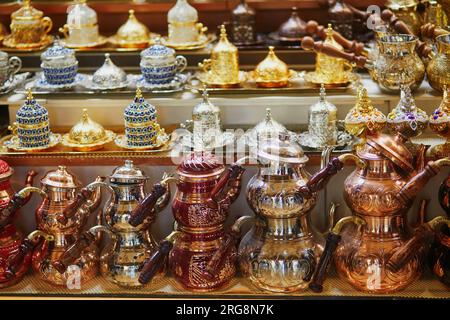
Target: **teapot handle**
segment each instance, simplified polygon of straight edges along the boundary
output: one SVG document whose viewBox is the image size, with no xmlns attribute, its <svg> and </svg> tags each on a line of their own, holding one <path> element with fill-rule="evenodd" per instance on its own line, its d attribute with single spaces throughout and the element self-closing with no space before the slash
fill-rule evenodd
<svg viewBox="0 0 450 320">
<path fill-rule="evenodd" d="M 313 38 L 309 37 L 304 37 L 302 40 L 301 45 L 304 50 L 313 50 L 317 53 L 322 53 L 332 57 L 346 60 L 362 68 L 366 67 L 368 60 L 366 57 L 356 55 L 355 53 L 348 53 L 340 50 L 328 44 L 326 44 L 321 41 L 314 42 Z"/>
<path fill-rule="evenodd" d="M 168 188 L 167 184 L 161 182 L 157 182 L 159 183 L 154 184 L 152 189 L 150 193 L 138 206 L 134 208 L 128 221 L 131 226 L 135 227 L 139 225 L 143 222 L 145 218 L 151 214 L 159 198 L 163 196 L 167 192 Z"/>
<path fill-rule="evenodd" d="M 210 194 L 210 197 L 207 202 L 208 206 L 212 208 L 217 209 L 219 205 L 218 203 L 220 199 L 219 200 L 219 195 L 224 189 L 230 180 L 237 179 L 244 171 L 243 167 L 236 163 L 233 163 L 225 172 L 224 171 L 213 189 Z"/>
<path fill-rule="evenodd" d="M 13 195 L 6 208 L 0 212 L 0 228 L 4 226 L 9 223 L 12 216 L 22 207 L 28 202 L 31 193 L 38 193 L 45 199 L 46 195 L 42 190 L 38 188 L 29 186 L 24 188 L 18 192 Z"/>
<path fill-rule="evenodd" d="M 244 223 L 255 218 L 248 216 L 244 216 L 237 219 L 233 225 L 230 230 L 226 235 L 223 241 L 220 245 L 218 249 L 207 264 L 203 274 L 205 278 L 211 281 L 215 278 L 218 273 L 225 262 L 228 253 L 232 247 L 237 245 L 239 241 L 241 232 L 241 228 Z"/>
<path fill-rule="evenodd" d="M 60 256 L 58 260 L 53 262 L 52 265 L 59 273 L 64 274 L 68 267 L 76 261 L 81 255 L 83 251 L 93 243 L 95 242 L 96 238 L 94 234 L 90 231 L 83 232 L 75 242 Z"/>
<path fill-rule="evenodd" d="M 429 245 L 434 238 L 436 228 L 440 225 L 445 224 L 450 227 L 450 219 L 443 216 L 439 216 L 417 228 L 413 237 L 406 242 L 403 246 L 399 247 L 394 252 L 389 259 L 387 263 L 387 268 L 393 272 L 397 272 L 403 268 L 414 256 L 424 248 Z"/>
<path fill-rule="evenodd" d="M 173 247 L 174 238 L 179 232 L 174 230 L 172 233 L 159 243 L 158 249 L 145 261 L 138 279 L 139 283 L 146 284 L 150 282 L 157 273 L 163 267 L 167 257 Z"/>
<path fill-rule="evenodd" d="M 366 163 L 358 157 L 352 154 L 348 153 L 332 159 L 324 168 L 313 175 L 310 179 L 305 185 L 298 188 L 298 192 L 306 198 L 312 198 L 313 194 L 319 191 L 324 188 L 330 179 L 334 175 L 343 168 L 344 164 L 347 159 L 351 159 L 355 161 L 356 165 L 361 168 L 365 168 Z"/>
<path fill-rule="evenodd" d="M 434 39 L 439 36 L 443 35 L 447 35 L 450 34 L 450 32 L 444 29 L 440 28 L 435 25 L 431 23 L 428 23 L 420 27 L 422 37 L 426 37 L 429 38 Z"/>
<path fill-rule="evenodd" d="M 333 37 L 342 47 L 348 51 L 355 53 L 357 55 L 362 55 L 365 51 L 365 47 L 364 43 L 358 42 L 353 40 L 353 41 L 347 39 L 338 32 L 333 29 Z M 319 37 L 323 40 L 325 40 L 327 36 L 327 31 L 325 27 L 321 25 L 319 25 L 317 21 L 311 20 L 307 22 L 306 28 L 307 32 L 311 35 L 315 35 Z"/>
<path fill-rule="evenodd" d="M 323 288 L 323 284 L 326 278 L 326 274 L 333 255 L 339 244 L 341 240 L 341 231 L 344 225 L 351 222 L 359 226 L 364 225 L 365 221 L 361 218 L 356 216 L 349 216 L 351 217 L 346 217 L 339 220 L 334 227 L 327 236 L 325 247 L 323 252 L 320 258 L 319 263 L 313 275 L 312 280 L 309 285 L 309 287 L 312 291 L 317 293 L 322 292 Z"/>
<path fill-rule="evenodd" d="M 389 9 L 385 9 L 381 14 L 382 20 L 389 24 L 394 30 L 402 34 L 414 35 L 411 29 L 401 20 Z M 433 49 L 424 42 L 419 39 L 416 46 L 416 51 L 421 57 L 426 58 L 431 56 Z"/>
</svg>

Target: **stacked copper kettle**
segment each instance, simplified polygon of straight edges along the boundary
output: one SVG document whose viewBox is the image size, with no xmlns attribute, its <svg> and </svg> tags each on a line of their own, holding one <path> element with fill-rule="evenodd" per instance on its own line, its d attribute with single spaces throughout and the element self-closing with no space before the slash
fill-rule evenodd
<svg viewBox="0 0 450 320">
<path fill-rule="evenodd" d="M 212 154 L 204 152 L 193 152 L 184 158 L 177 168 L 178 177 L 166 175 L 160 183 L 155 184 L 153 190 L 134 210 L 129 222 L 133 226 L 139 225 L 150 213 L 158 201 L 167 191 L 169 182 L 176 182 L 177 188 L 172 204 L 172 211 L 178 227 L 164 240 L 160 244 L 159 249 L 146 261 L 138 281 L 146 284 L 164 264 L 168 254 L 169 267 L 172 274 L 185 288 L 195 291 L 209 291 L 217 289 L 227 284 L 234 276 L 236 271 L 235 262 L 235 240 L 238 235 L 238 228 L 242 220 L 237 221 L 237 225 L 230 232 L 226 231 L 224 225 L 230 205 L 235 201 L 240 192 L 241 180 L 244 169 L 239 164 L 234 164 L 228 169 Z"/>
</svg>

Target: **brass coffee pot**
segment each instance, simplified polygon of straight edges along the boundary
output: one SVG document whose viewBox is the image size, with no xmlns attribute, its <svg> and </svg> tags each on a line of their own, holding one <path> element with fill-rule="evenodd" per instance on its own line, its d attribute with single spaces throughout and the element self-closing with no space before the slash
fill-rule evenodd
<svg viewBox="0 0 450 320">
<path fill-rule="evenodd" d="M 424 79 L 425 71 L 425 66 L 415 50 L 418 38 L 411 35 L 400 34 L 396 35 L 391 35 L 381 36 L 377 42 L 379 51 L 375 61 L 373 61 L 363 56 L 358 56 L 352 53 L 348 53 L 326 44 L 319 41 L 315 42 L 311 37 L 305 37 L 302 41 L 302 47 L 306 50 L 313 50 L 320 53 L 334 57 L 344 59 L 361 67 L 368 69 L 372 77 L 377 83 L 381 89 L 390 92 L 398 92 L 401 85 L 410 85 L 412 90 L 418 88 Z"/>
<path fill-rule="evenodd" d="M 224 226 L 230 205 L 236 200 L 240 192 L 241 181 L 244 170 L 237 162 L 227 169 L 213 154 L 206 152 L 192 152 L 183 158 L 177 169 L 177 176 L 165 175 L 160 183 L 155 184 L 153 190 L 134 210 L 129 221 L 132 226 L 138 226 L 148 216 L 161 197 L 167 192 L 169 182 L 175 182 L 178 186 L 172 202 L 172 211 L 177 225 L 174 231 L 160 243 L 158 250 L 146 261 L 138 281 L 142 283 L 147 283 L 165 263 L 167 255 L 170 271 L 176 280 L 189 290 L 196 291 L 209 291 L 218 289 L 229 283 L 235 274 L 236 246 L 239 236 L 239 229 L 245 218 L 236 221 L 235 226 L 228 231 Z"/>
<path fill-rule="evenodd" d="M 79 199 L 77 193 L 81 186 L 81 184 L 74 174 L 67 170 L 66 166 L 60 166 L 55 170 L 49 171 L 41 180 L 41 189 L 32 188 L 31 191 L 46 195 L 36 211 L 36 221 L 38 230 L 54 237 L 54 241 L 45 243 L 34 251 L 32 258 L 32 266 L 36 273 L 45 281 L 55 285 L 71 286 L 73 278 L 78 278 L 82 285 L 97 274 L 98 264 L 97 248 L 93 245 L 83 251 L 81 258 L 77 260 L 73 268 L 61 275 L 53 265 L 66 250 L 77 240 L 82 229 L 86 223 L 88 216 L 98 208 L 101 200 L 100 188 L 93 183 L 85 187 L 87 191 L 84 195 L 89 199 L 84 205 L 78 205 Z M 61 215 L 67 207 L 74 208 L 75 213 L 69 217 Z M 102 178 L 97 178 L 97 183 Z"/>
<path fill-rule="evenodd" d="M 419 6 L 419 0 L 388 0 L 385 6 L 389 9 L 410 28 L 415 35 L 420 35 L 420 27 L 422 24 L 422 19 L 417 9 L 418 4 Z"/>
<path fill-rule="evenodd" d="M 323 249 L 323 239 L 313 230 L 310 220 L 312 212 L 318 200 L 318 193 L 314 193 L 311 198 L 304 198 L 297 190 L 308 182 L 310 175 L 305 168 L 308 159 L 298 143 L 285 134 L 281 134 L 278 138 L 267 139 L 259 145 L 257 156 L 259 167 L 258 173 L 251 178 L 247 186 L 246 196 L 248 204 L 255 214 L 255 223 L 251 230 L 244 236 L 239 246 L 239 262 L 242 273 L 248 279 L 258 288 L 274 292 L 291 292 L 306 289 L 316 266 L 320 255 Z M 356 157 L 350 154 L 340 155 L 341 161 Z M 330 152 L 323 152 L 323 162 L 326 163 Z"/>
<path fill-rule="evenodd" d="M 431 61 L 428 64 L 426 69 L 427 77 L 428 81 L 432 88 L 440 92 L 444 91 L 446 86 L 450 86 L 450 76 L 448 73 L 450 66 L 450 34 L 444 34 L 436 37 L 437 53 L 433 53 Z"/>
<path fill-rule="evenodd" d="M 413 235 L 408 231 L 406 219 L 408 211 L 418 192 L 423 188 L 430 178 L 437 174 L 441 166 L 450 164 L 450 158 L 445 158 L 425 164 L 426 147 L 421 145 L 415 162 L 405 143 L 406 139 L 399 134 L 395 136 L 376 134 L 368 137 L 365 146 L 356 151 L 358 156 L 367 165 L 363 168 L 358 168 L 348 176 L 344 183 L 344 198 L 353 215 L 365 221 L 365 225 L 361 230 L 351 229 L 343 230 L 342 236 L 332 231 L 328 236 L 326 246 L 310 288 L 316 291 L 321 291 L 325 272 L 333 254 L 337 272 L 355 288 L 362 291 L 374 293 L 386 293 L 398 291 L 406 287 L 421 274 L 423 267 L 424 250 L 408 251 L 407 260 L 403 255 Z M 337 157 L 330 161 L 326 167 L 317 173 L 303 186 L 299 190 L 304 197 L 308 198 L 325 186 L 330 178 L 343 166 Z M 337 230 L 343 226 L 338 221 Z"/>
<path fill-rule="evenodd" d="M 124 165 L 116 168 L 110 177 L 108 183 L 102 182 L 91 183 L 90 188 L 105 187 L 110 191 L 111 197 L 105 205 L 103 212 L 104 223 L 95 226 L 84 232 L 74 244 L 65 251 L 53 265 L 62 273 L 79 258 L 84 249 L 95 243 L 97 232 L 104 232 L 110 236 L 110 240 L 100 256 L 100 271 L 110 281 L 122 287 L 138 287 L 143 286 L 138 280 L 145 261 L 157 250 L 157 244 L 150 232 L 150 227 L 157 215 L 167 204 L 170 199 L 170 192 L 169 188 L 158 200 L 153 208 L 142 222 L 136 226 L 130 225 L 128 221 L 132 212 L 146 196 L 145 187 L 148 178 L 142 170 L 135 166 L 131 160 L 126 160 Z M 81 199 L 76 206 L 85 205 L 88 198 L 83 195 L 89 190 L 85 188 L 78 193 L 77 198 Z M 76 207 L 68 206 L 63 213 L 63 217 L 72 217 L 76 212 Z M 158 272 L 159 277 L 163 276 L 164 272 Z"/>
</svg>

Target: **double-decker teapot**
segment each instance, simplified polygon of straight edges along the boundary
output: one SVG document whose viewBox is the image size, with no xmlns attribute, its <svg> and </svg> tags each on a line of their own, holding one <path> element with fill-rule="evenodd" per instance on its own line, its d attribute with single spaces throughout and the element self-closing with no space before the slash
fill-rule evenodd
<svg viewBox="0 0 450 320">
<path fill-rule="evenodd" d="M 172 204 L 172 211 L 178 226 L 175 231 L 160 243 L 159 250 L 152 255 L 146 262 L 141 273 L 139 281 L 144 283 L 149 281 L 155 273 L 165 263 L 165 256 L 169 255 L 169 267 L 173 276 L 187 289 L 195 291 L 209 291 L 217 289 L 227 284 L 235 274 L 236 268 L 234 264 L 236 249 L 234 245 L 242 219 L 237 222 L 237 226 L 229 233 L 225 231 L 224 223 L 228 215 L 228 208 L 236 199 L 240 193 L 241 180 L 244 169 L 236 163 L 227 168 L 212 154 L 204 152 L 194 152 L 183 158 L 177 169 L 178 178 L 167 176 L 159 183 L 155 184 L 154 189 L 135 209 L 129 221 L 131 225 L 136 226 L 140 224 L 145 217 L 149 215 L 160 197 L 166 193 L 170 181 L 176 182 L 177 188 Z"/>
<path fill-rule="evenodd" d="M 109 183 L 101 182 L 93 183 L 90 187 L 104 186 L 111 192 L 111 196 L 103 211 L 104 223 L 93 227 L 82 234 L 79 239 L 52 265 L 62 273 L 79 258 L 83 250 L 95 242 L 97 232 L 101 231 L 108 233 L 111 239 L 100 255 L 100 271 L 110 281 L 124 287 L 139 287 L 143 285 L 138 281 L 144 262 L 157 250 L 157 244 L 153 238 L 149 229 L 155 218 L 157 213 L 165 207 L 170 198 L 170 192 L 168 188 L 165 193 L 156 203 L 145 219 L 135 226 L 131 226 L 128 221 L 132 212 L 146 196 L 145 187 L 148 178 L 142 170 L 135 166 L 131 160 L 126 160 L 124 165 L 115 169 L 109 179 Z M 83 188 L 78 195 L 77 207 L 84 204 L 89 198 L 84 196 L 88 190 Z M 72 216 L 76 210 L 75 205 L 67 208 L 63 213 L 65 217 Z M 163 272 L 158 272 L 161 277 Z"/>
<path fill-rule="evenodd" d="M 310 198 L 305 198 L 298 192 L 298 188 L 305 185 L 311 176 L 304 168 L 308 158 L 294 139 L 289 139 L 287 135 L 281 134 L 279 138 L 268 139 L 260 144 L 257 155 L 259 166 L 259 171 L 248 183 L 246 194 L 247 201 L 250 207 L 255 212 L 256 221 L 253 227 L 243 238 L 239 246 L 238 258 L 241 271 L 256 287 L 275 292 L 291 292 L 307 288 L 310 279 L 314 271 L 323 248 L 323 239 L 314 232 L 310 222 L 311 213 L 317 202 L 318 194 L 314 192 Z M 339 157 L 341 161 L 352 158 L 357 160 L 357 164 L 363 164 L 357 157 L 351 154 L 344 154 Z M 323 159 L 328 158 L 331 148 L 323 152 Z"/>
<path fill-rule="evenodd" d="M 326 269 L 333 253 L 337 272 L 358 290 L 375 293 L 386 293 L 398 291 L 406 287 L 421 274 L 425 250 L 414 250 L 405 255 L 404 249 L 408 247 L 411 239 L 417 242 L 407 226 L 406 217 L 414 199 L 430 178 L 437 174 L 441 165 L 450 165 L 450 159 L 446 158 L 424 164 L 426 146 L 420 146 L 415 160 L 405 144 L 406 139 L 399 134 L 395 136 L 376 134 L 368 137 L 365 145 L 357 150 L 357 154 L 367 165 L 364 169 L 358 168 L 347 177 L 344 184 L 344 198 L 353 215 L 365 220 L 365 225 L 360 232 L 354 229 L 346 229 L 341 236 L 331 232 L 327 238 L 327 243 L 310 287 L 315 291 L 321 291 Z M 331 175 L 335 174 L 340 164 L 339 159 L 334 158 L 325 168 L 317 173 L 303 186 L 299 190 L 304 197 L 309 197 L 322 188 Z"/>
<path fill-rule="evenodd" d="M 96 246 L 91 246 L 84 251 L 80 259 L 77 260 L 74 268 L 63 274 L 59 273 L 53 264 L 78 238 L 81 231 L 87 220 L 88 216 L 98 208 L 101 200 L 101 195 L 100 188 L 96 187 L 94 191 L 89 192 L 89 200 L 86 204 L 79 206 L 76 204 L 77 200 L 76 195 L 80 188 L 81 184 L 75 175 L 69 171 L 65 166 L 60 166 L 55 170 L 49 171 L 40 181 L 41 185 L 41 189 L 33 188 L 29 192 L 38 192 L 45 195 L 36 212 L 37 229 L 53 237 L 54 241 L 45 243 L 34 250 L 32 258 L 32 266 L 36 273 L 45 281 L 55 285 L 70 285 L 68 281 L 81 281 L 78 283 L 83 284 L 95 276 L 98 268 L 98 257 Z M 77 207 L 76 213 L 65 221 L 62 221 L 61 215 L 67 207 L 72 205 Z M 95 187 L 91 184 L 85 188 L 91 190 Z M 96 181 L 101 181 L 100 176 Z M 73 278 L 79 276 L 78 279 Z"/>
</svg>

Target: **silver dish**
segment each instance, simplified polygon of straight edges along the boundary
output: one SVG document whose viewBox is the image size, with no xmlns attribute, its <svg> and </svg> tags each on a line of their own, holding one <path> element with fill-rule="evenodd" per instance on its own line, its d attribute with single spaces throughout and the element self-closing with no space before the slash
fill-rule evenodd
<svg viewBox="0 0 450 320">
<path fill-rule="evenodd" d="M 142 75 L 135 75 L 131 80 L 131 86 L 141 88 L 142 91 L 161 92 L 174 92 L 183 90 L 185 85 L 188 81 L 191 75 L 187 74 L 177 73 L 174 78 L 170 83 L 166 84 L 159 84 L 157 85 L 148 83 Z"/>
<path fill-rule="evenodd" d="M 49 91 L 66 90 L 71 89 L 76 86 L 80 85 L 84 82 L 87 75 L 83 74 L 77 74 L 73 83 L 67 84 L 56 85 L 48 83 L 46 79 L 42 73 L 36 75 L 36 80 L 33 81 L 27 84 L 26 89 L 31 88 L 35 88 L 39 90 L 51 90 Z"/>
<path fill-rule="evenodd" d="M 31 72 L 26 72 L 24 73 L 17 74 L 12 77 L 12 78 L 7 80 L 4 84 L 4 85 L 0 87 L 0 95 L 3 95 L 8 93 L 15 89 L 17 87 L 21 85 L 31 76 Z"/>
</svg>

